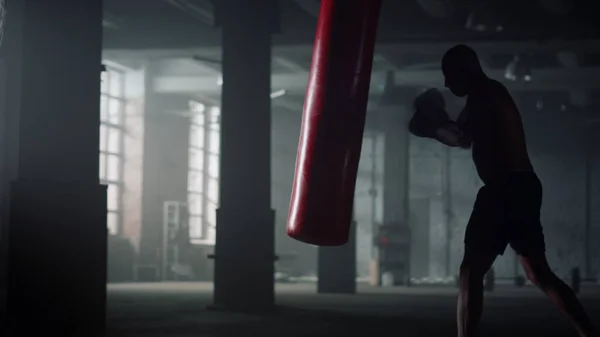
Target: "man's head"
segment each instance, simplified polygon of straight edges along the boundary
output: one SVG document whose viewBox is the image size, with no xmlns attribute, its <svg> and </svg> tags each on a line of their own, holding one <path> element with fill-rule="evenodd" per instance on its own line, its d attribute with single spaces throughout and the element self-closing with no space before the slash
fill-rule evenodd
<svg viewBox="0 0 600 337">
<path fill-rule="evenodd" d="M 469 94 L 472 88 L 476 86 L 476 81 L 484 77 L 484 74 L 477 55 L 473 49 L 465 45 L 456 45 L 447 51 L 444 55 L 442 61 L 442 70 L 445 77 L 445 85 L 452 93 L 460 97 L 463 97 Z"/>
</svg>

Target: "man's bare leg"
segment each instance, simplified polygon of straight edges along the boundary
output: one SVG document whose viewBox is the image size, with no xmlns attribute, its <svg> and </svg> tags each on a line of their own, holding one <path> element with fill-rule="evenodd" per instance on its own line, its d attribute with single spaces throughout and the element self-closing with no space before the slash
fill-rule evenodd
<svg viewBox="0 0 600 337">
<path fill-rule="evenodd" d="M 580 337 L 600 337 L 598 333 L 572 289 L 559 278 L 554 273 L 549 266 L 544 253 L 528 256 L 520 256 L 519 258 L 530 281 L 540 288 L 559 308 L 570 320 L 579 333 Z"/>
<path fill-rule="evenodd" d="M 466 248 L 464 257 L 460 268 L 459 283 L 459 291 L 457 311 L 457 315 L 458 337 L 473 337 L 481 317 L 483 304 L 483 282 L 485 275 L 492 265 L 497 255 L 492 253 L 484 253 L 467 250 Z"/>
</svg>

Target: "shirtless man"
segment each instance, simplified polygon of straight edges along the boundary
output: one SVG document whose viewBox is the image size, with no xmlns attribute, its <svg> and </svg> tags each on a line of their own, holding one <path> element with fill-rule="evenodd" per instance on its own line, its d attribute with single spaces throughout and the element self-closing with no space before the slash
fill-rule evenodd
<svg viewBox="0 0 600 337">
<path fill-rule="evenodd" d="M 542 186 L 531 164 L 520 114 L 510 94 L 502 84 L 489 78 L 484 74 L 475 51 L 465 45 L 457 45 L 446 52 L 442 61 L 442 70 L 445 77 L 445 85 L 455 95 L 461 97 L 468 96 L 466 105 L 456 122 L 450 120 L 445 113 L 417 111 L 411 120 L 409 130 L 417 136 L 433 138 L 449 146 L 472 149 L 472 157 L 478 173 L 484 184 L 478 193 L 471 217 L 466 228 L 464 256 L 460 267 L 457 321 L 459 337 L 473 337 L 481 316 L 483 300 L 483 278 L 498 255 L 502 255 L 509 244 L 516 252 L 529 280 L 543 291 L 567 315 L 581 337 L 600 337 L 573 291 L 551 271 L 545 256 L 545 243 L 540 217 L 542 198 Z"/>
</svg>

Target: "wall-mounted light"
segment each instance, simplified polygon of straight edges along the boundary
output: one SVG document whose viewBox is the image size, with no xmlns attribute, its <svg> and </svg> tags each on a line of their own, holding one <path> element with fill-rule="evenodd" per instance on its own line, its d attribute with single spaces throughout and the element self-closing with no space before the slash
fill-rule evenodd
<svg viewBox="0 0 600 337">
<path fill-rule="evenodd" d="M 531 69 L 529 59 L 524 57 L 520 55 L 516 55 L 513 59 L 507 66 L 505 70 L 505 79 L 513 81 L 522 80 L 528 82 L 532 80 Z"/>
<path fill-rule="evenodd" d="M 271 93 L 270 96 L 271 99 L 275 99 L 286 95 L 287 93 L 288 92 L 284 89 L 280 89 L 282 90 L 278 90 Z"/>
<path fill-rule="evenodd" d="M 465 24 L 465 28 L 469 30 L 482 33 L 494 32 L 501 33 L 504 29 L 504 24 L 507 21 L 504 13 L 507 12 L 505 7 L 506 5 L 503 0 L 491 0 L 489 1 L 479 1 L 477 5 L 473 9 L 469 15 Z"/>
<path fill-rule="evenodd" d="M 539 110 L 543 110 L 544 108 L 544 103 L 540 98 L 538 101 L 537 99 L 536 105 L 536 109 Z"/>
<path fill-rule="evenodd" d="M 123 20 L 110 12 L 104 10 L 102 24 L 103 28 L 109 29 L 116 30 L 120 29 Z"/>
</svg>

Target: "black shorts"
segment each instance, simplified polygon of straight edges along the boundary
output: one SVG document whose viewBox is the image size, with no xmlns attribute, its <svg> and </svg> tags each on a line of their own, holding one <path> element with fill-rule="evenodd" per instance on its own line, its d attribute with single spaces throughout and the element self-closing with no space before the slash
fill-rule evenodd
<svg viewBox="0 0 600 337">
<path fill-rule="evenodd" d="M 536 174 L 532 172 L 513 172 L 505 177 L 483 187 L 479 190 L 471 217 L 467 226 L 465 236 L 465 248 L 471 250 L 494 253 L 499 255 L 503 254 L 508 244 L 520 255 L 526 256 L 545 252 L 545 242 L 540 217 L 540 212 L 542 201 L 542 186 Z"/>
</svg>

